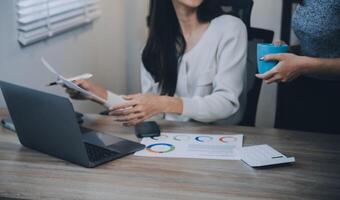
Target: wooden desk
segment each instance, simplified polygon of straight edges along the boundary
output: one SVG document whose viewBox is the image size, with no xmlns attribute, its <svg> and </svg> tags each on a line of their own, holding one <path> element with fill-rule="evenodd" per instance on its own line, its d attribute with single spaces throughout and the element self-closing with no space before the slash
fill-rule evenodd
<svg viewBox="0 0 340 200">
<path fill-rule="evenodd" d="M 192 123 L 181 123 L 161 122 L 162 129 L 166 131 L 196 133 L 217 133 L 229 131 L 243 132 L 245 136 L 245 145 L 251 145 L 267 143 L 281 151 L 285 154 L 295 156 L 297 161 L 294 165 L 265 169 L 252 169 L 240 161 L 228 161 L 212 160 L 152 158 L 129 156 L 109 163 L 94 169 L 88 169 L 71 164 L 62 160 L 45 155 L 21 146 L 15 134 L 0 128 L 0 197 L 14 199 L 113 199 L 117 200 L 126 199 L 146 200 L 159 199 L 179 200 L 184 199 L 202 200 L 223 199 L 328 199 L 340 199 L 340 135 L 333 135 L 297 132 L 271 129 L 264 129 L 241 127 L 221 127 Z M 89 118 L 87 126 L 103 131 L 115 132 L 122 137 L 135 140 L 132 128 L 125 128 L 117 124 L 112 123 L 109 118 L 102 118 L 94 120 L 94 116 Z M 0 111 L 0 119 L 7 115 L 5 109 Z"/>
</svg>

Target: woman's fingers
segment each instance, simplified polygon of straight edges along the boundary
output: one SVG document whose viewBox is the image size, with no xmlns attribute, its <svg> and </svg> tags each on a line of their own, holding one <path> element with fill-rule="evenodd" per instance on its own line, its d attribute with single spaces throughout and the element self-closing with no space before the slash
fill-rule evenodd
<svg viewBox="0 0 340 200">
<path fill-rule="evenodd" d="M 110 112 L 109 115 L 114 116 L 118 116 L 127 115 L 133 113 L 139 112 L 139 110 L 135 107 L 130 106 L 130 107 L 123 109 L 118 109 Z"/>
<path fill-rule="evenodd" d="M 111 116 L 116 116 L 127 115 L 129 113 L 128 110 L 129 109 L 121 109 L 113 111 L 112 111 L 107 114 Z"/>
<path fill-rule="evenodd" d="M 284 53 L 280 53 L 278 54 L 272 54 L 264 56 L 263 59 L 265 61 L 282 61 L 284 58 L 285 54 Z"/>
<path fill-rule="evenodd" d="M 68 94 L 72 94 L 76 92 L 75 91 L 71 89 L 67 88 L 65 88 L 65 90 Z"/>
<path fill-rule="evenodd" d="M 75 80 L 73 81 L 76 85 L 81 86 L 85 84 L 85 80 Z"/>
<path fill-rule="evenodd" d="M 133 98 L 129 96 L 122 96 L 123 99 L 127 101 L 131 101 Z"/>
<path fill-rule="evenodd" d="M 72 97 L 70 98 L 75 97 L 79 97 L 77 96 L 82 97 L 84 96 L 79 92 L 66 86 L 67 85 L 61 85 L 65 88 L 66 92 L 67 93 Z M 80 85 L 76 83 L 78 86 Z"/>
<path fill-rule="evenodd" d="M 275 74 L 276 73 L 273 69 L 263 74 L 257 74 L 255 75 L 256 77 L 264 80 L 268 80 L 272 78 Z"/>
<path fill-rule="evenodd" d="M 66 91 L 72 99 L 81 99 L 85 97 L 80 93 L 72 89 L 66 88 Z"/>
<path fill-rule="evenodd" d="M 126 103 L 116 106 L 110 109 L 110 113 L 109 114 L 114 116 L 116 117 L 115 121 L 121 122 L 126 125 L 133 125 L 135 124 L 143 121 L 162 111 L 159 105 L 158 104 L 162 102 L 157 101 L 158 96 L 157 95 L 147 94 L 132 94 L 134 95 L 129 95 L 125 97 L 124 96 L 125 100 L 129 100 Z"/>
<path fill-rule="evenodd" d="M 115 121 L 125 123 L 127 123 L 135 121 L 139 119 L 142 119 L 144 117 L 143 113 L 131 113 L 131 114 L 123 116 L 117 117 L 115 120 Z"/>
<path fill-rule="evenodd" d="M 134 94 L 123 96 L 123 99 L 128 100 L 132 100 L 140 96 L 142 94 L 138 93 L 136 94 Z"/>
<path fill-rule="evenodd" d="M 73 82 L 77 85 L 85 90 L 89 91 L 93 90 L 94 86 L 95 85 L 91 82 L 87 80 L 74 80 Z"/>
<path fill-rule="evenodd" d="M 267 80 L 266 81 L 267 84 L 270 84 L 274 82 L 278 82 L 282 80 L 282 76 L 279 74 L 275 74 L 274 76 Z"/>
<path fill-rule="evenodd" d="M 112 107 L 110 110 L 112 111 L 109 113 L 113 113 L 114 111 L 124 109 L 135 106 L 136 104 L 137 106 L 137 102 L 133 101 L 130 101 L 125 103 Z"/>
<path fill-rule="evenodd" d="M 280 40 L 277 40 L 272 43 L 277 46 L 286 45 L 286 43 L 285 42 Z"/>
<path fill-rule="evenodd" d="M 260 79 L 263 79 L 264 78 L 264 74 L 255 74 L 256 77 Z"/>
</svg>

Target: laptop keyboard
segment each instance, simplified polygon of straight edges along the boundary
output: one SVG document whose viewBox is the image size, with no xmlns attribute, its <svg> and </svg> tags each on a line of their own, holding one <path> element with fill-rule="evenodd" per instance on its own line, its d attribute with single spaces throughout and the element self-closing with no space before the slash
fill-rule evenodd
<svg viewBox="0 0 340 200">
<path fill-rule="evenodd" d="M 88 143 L 84 143 L 86 148 L 89 159 L 91 162 L 95 162 L 107 159 L 108 158 L 112 158 L 118 155 L 119 153 L 108 150 L 107 149 L 98 147 L 94 145 Z"/>
</svg>

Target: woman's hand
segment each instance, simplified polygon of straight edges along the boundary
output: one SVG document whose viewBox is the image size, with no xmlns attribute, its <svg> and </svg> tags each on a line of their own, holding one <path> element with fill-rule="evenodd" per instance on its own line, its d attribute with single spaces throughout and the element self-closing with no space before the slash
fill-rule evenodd
<svg viewBox="0 0 340 200">
<path fill-rule="evenodd" d="M 286 45 L 286 42 L 285 42 L 281 40 L 277 40 L 272 43 L 277 46 Z"/>
<path fill-rule="evenodd" d="M 159 114 L 165 111 L 165 105 L 163 100 L 161 96 L 150 94 L 136 94 L 132 95 L 128 95 L 123 98 L 128 101 L 128 102 L 118 106 L 112 108 L 109 115 L 116 116 L 116 122 L 122 122 L 124 125 L 129 126 L 135 125 L 148 119 L 155 115 Z"/>
<path fill-rule="evenodd" d="M 256 74 L 256 77 L 262 79 L 267 83 L 269 84 L 275 82 L 287 82 L 292 80 L 296 78 L 305 72 L 305 69 L 308 64 L 308 59 L 307 57 L 299 56 L 289 53 L 284 53 L 280 54 L 274 54 L 265 56 L 264 59 L 266 61 L 279 61 L 279 62 L 274 68 L 267 72 L 263 74 Z"/>
<path fill-rule="evenodd" d="M 73 82 L 78 85 L 80 87 L 106 100 L 107 98 L 107 90 L 101 86 L 94 83 L 88 80 L 77 80 Z M 87 96 L 82 95 L 81 93 L 72 89 L 66 87 L 66 91 L 72 99 L 83 100 L 91 100 L 101 104 L 105 102 L 98 102 L 97 100 Z"/>
</svg>

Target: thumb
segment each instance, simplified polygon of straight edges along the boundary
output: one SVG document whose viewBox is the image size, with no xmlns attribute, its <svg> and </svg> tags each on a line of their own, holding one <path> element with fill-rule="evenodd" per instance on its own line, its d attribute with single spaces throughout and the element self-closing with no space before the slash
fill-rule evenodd
<svg viewBox="0 0 340 200">
<path fill-rule="evenodd" d="M 79 86 L 80 86 L 85 82 L 82 80 L 76 80 L 72 81 L 72 82 Z"/>
<path fill-rule="evenodd" d="M 124 96 L 122 97 L 126 100 L 131 100 L 141 95 L 140 93 L 136 94 L 132 94 Z"/>
<path fill-rule="evenodd" d="M 134 99 L 128 95 L 126 95 L 121 97 L 125 100 L 129 100 L 127 101 Z"/>
<path fill-rule="evenodd" d="M 263 57 L 263 60 L 268 61 L 279 61 L 283 60 L 284 54 L 269 54 L 271 55 L 267 55 Z"/>
</svg>

